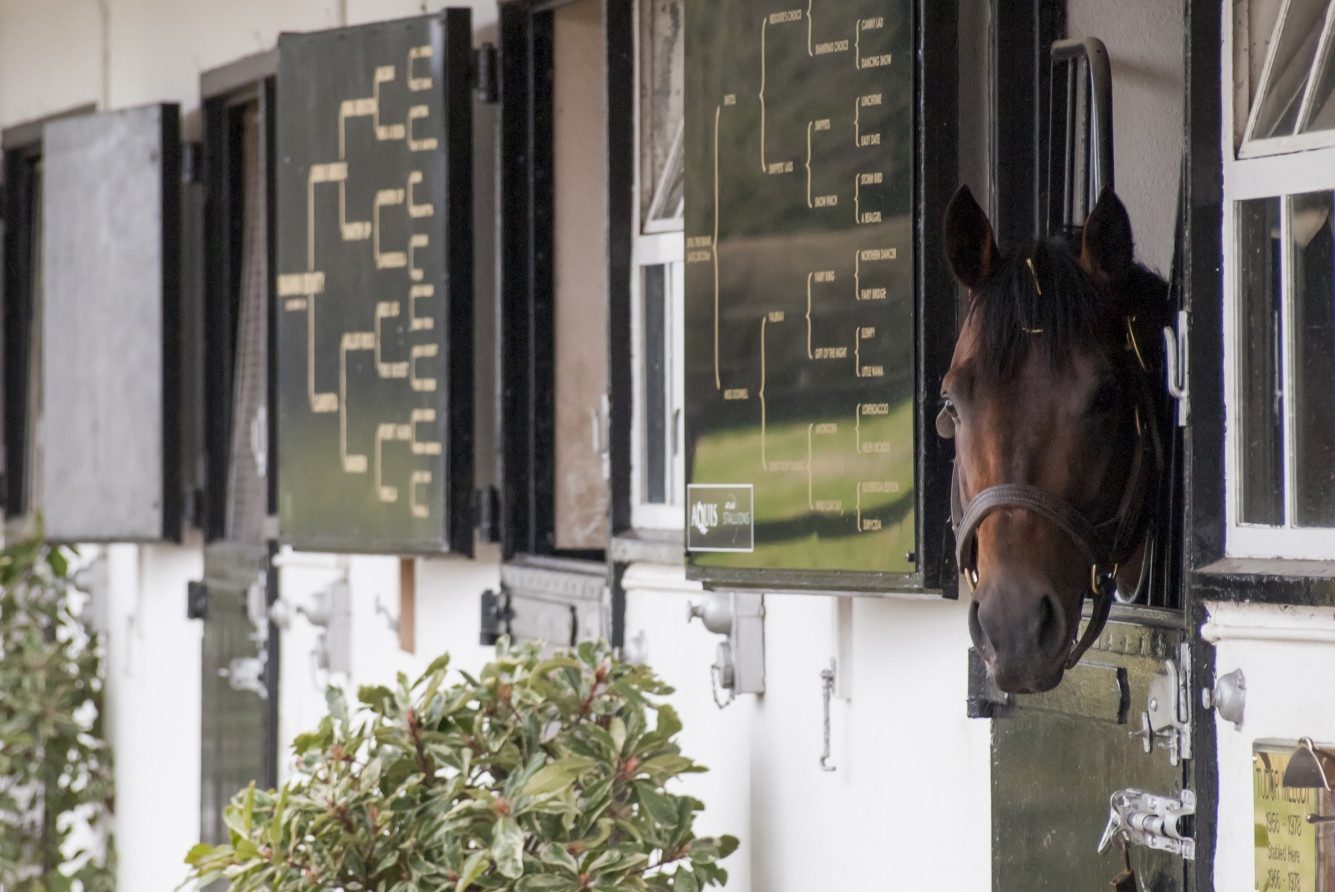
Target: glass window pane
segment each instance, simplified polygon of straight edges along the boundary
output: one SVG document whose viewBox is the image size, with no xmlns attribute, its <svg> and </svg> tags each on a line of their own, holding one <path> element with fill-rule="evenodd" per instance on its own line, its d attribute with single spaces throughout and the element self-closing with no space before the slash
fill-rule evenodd
<svg viewBox="0 0 1335 892">
<path fill-rule="evenodd" d="M 641 407 L 642 433 L 643 501 L 650 504 L 665 504 L 667 500 L 667 375 L 666 314 L 667 308 L 666 265 L 656 265 L 643 268 L 643 365 L 641 371 L 643 390 Z"/>
<path fill-rule="evenodd" d="M 1264 82 L 1252 135 L 1253 139 L 1293 134 L 1295 130 L 1301 100 L 1313 68 L 1328 6 L 1327 0 L 1289 0 L 1279 25 L 1279 33 L 1270 46 L 1269 70 Z"/>
<path fill-rule="evenodd" d="M 1311 92 L 1303 115 L 1304 119 L 1299 123 L 1299 132 L 1310 132 L 1335 128 L 1335 40 L 1331 39 L 1332 35 L 1326 34 L 1321 52 L 1322 58 L 1310 88 Z"/>
<path fill-rule="evenodd" d="M 1294 372 L 1293 383 L 1296 477 L 1296 525 L 1335 527 L 1335 253 L 1332 249 L 1332 192 L 1292 196 L 1290 229 L 1292 261 Z"/>
<path fill-rule="evenodd" d="M 1237 325 L 1240 456 L 1239 517 L 1244 524 L 1282 525 L 1284 521 L 1282 364 L 1280 341 L 1281 282 L 1280 201 L 1279 197 L 1238 202 L 1239 307 Z"/>
<path fill-rule="evenodd" d="M 684 117 L 683 95 L 684 77 L 684 5 L 682 0 L 641 0 L 640 62 L 640 218 L 646 222 L 654 216 L 665 218 L 678 217 L 680 206 L 680 171 L 674 175 L 670 170 L 674 145 L 677 141 Z M 675 189 L 678 196 L 674 201 L 665 196 L 655 216 L 651 211 L 655 196 Z"/>
</svg>

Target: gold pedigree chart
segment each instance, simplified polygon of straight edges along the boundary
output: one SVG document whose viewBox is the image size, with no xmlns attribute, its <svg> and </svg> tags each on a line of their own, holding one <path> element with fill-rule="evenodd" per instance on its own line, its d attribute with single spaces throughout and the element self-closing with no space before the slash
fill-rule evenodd
<svg viewBox="0 0 1335 892">
<path fill-rule="evenodd" d="M 438 319 L 418 312 L 419 301 L 435 297 L 435 288 L 415 262 L 416 252 L 429 248 L 431 236 L 425 232 L 411 232 L 413 221 L 434 217 L 436 206 L 414 194 L 424 180 L 421 169 L 411 170 L 404 181 L 376 189 L 369 220 L 348 220 L 347 185 L 352 173 L 347 158 L 347 125 L 352 118 L 371 118 L 371 129 L 378 142 L 404 141 L 410 153 L 432 153 L 439 145 L 436 137 L 417 137 L 415 125 L 432 114 L 429 103 L 411 104 L 403 121 L 382 120 L 380 94 L 403 78 L 408 94 L 433 91 L 436 82 L 429 69 L 433 46 L 411 47 L 402 67 L 382 64 L 374 69 L 372 96 L 341 100 L 338 113 L 338 159 L 309 165 L 306 181 L 306 270 L 277 276 L 277 291 L 283 312 L 306 314 L 306 374 L 309 411 L 314 414 L 338 414 L 341 469 L 345 475 L 373 475 L 375 494 L 381 503 L 405 502 L 400 486 L 383 478 L 383 454 L 387 443 L 405 443 L 413 456 L 440 456 L 441 442 L 419 436 L 419 427 L 436 423 L 436 407 L 412 408 L 407 418 L 389 420 L 375 419 L 374 455 L 357 454 L 349 450 L 348 429 L 363 416 L 350 408 L 348 398 L 348 354 L 359 351 L 374 352 L 376 375 L 419 393 L 437 391 L 438 378 L 419 374 L 418 361 L 434 360 L 440 352 L 439 340 L 410 344 L 408 360 L 388 361 L 382 353 L 382 327 L 386 320 L 408 319 L 407 335 L 435 332 Z M 316 353 L 332 346 L 316 339 L 316 315 L 325 296 L 326 276 L 318 265 L 315 214 L 317 190 L 337 187 L 339 250 L 348 250 L 363 242 L 371 252 L 376 269 L 402 271 L 396 294 L 377 300 L 366 330 L 344 331 L 338 339 L 338 390 L 319 391 L 316 382 Z M 432 469 L 412 469 L 407 484 L 406 505 L 414 518 L 430 518 L 433 505 L 419 498 L 420 489 L 433 483 Z M 381 219 L 387 213 L 406 214 L 410 232 L 406 244 L 389 245 L 382 242 Z"/>
<path fill-rule="evenodd" d="M 851 23 L 852 37 L 818 41 L 813 30 L 811 0 L 805 7 L 767 13 L 760 17 L 758 92 L 751 97 L 758 107 L 759 145 L 758 172 L 762 177 L 794 178 L 796 188 L 804 191 L 806 209 L 823 221 L 848 220 L 858 229 L 872 232 L 871 245 L 850 249 L 852 276 L 845 284 L 830 262 L 814 259 L 805 276 L 804 307 L 765 309 L 752 322 L 759 327 L 759 390 L 726 380 L 721 361 L 720 267 L 728 262 L 720 240 L 720 218 L 724 213 L 720 180 L 720 123 L 739 105 L 737 92 L 726 92 L 713 103 L 710 140 L 712 187 L 711 231 L 686 236 L 686 263 L 711 265 L 713 386 L 725 402 L 759 401 L 759 466 L 765 472 L 806 474 L 808 509 L 818 514 L 842 515 L 848 507 L 843 499 L 819 496 L 812 468 L 823 438 L 852 426 L 854 455 L 861 458 L 889 455 L 895 446 L 891 441 L 867 439 L 863 432 L 864 419 L 891 414 L 892 404 L 883 400 L 860 402 L 846 410 L 848 417 L 807 424 L 805 458 L 786 460 L 772 457 L 768 448 L 767 373 L 767 335 L 771 326 L 797 323 L 805 327 L 805 360 L 845 366 L 856 379 L 884 379 L 885 366 L 865 360 L 863 347 L 878 339 L 877 305 L 894 297 L 878 280 L 888 266 L 899 260 L 897 247 L 875 243 L 883 234 L 883 211 L 869 208 L 865 193 L 888 183 L 888 175 L 881 169 L 861 170 L 852 177 L 846 196 L 813 189 L 813 166 L 825 140 L 848 140 L 853 151 L 873 153 L 883 150 L 882 133 L 868 127 L 863 118 L 882 107 L 886 99 L 880 87 L 867 86 L 848 98 L 852 132 L 845 132 L 827 116 L 805 121 L 805 157 L 775 159 L 767 138 L 767 62 L 773 50 L 771 29 L 805 30 L 805 40 L 796 41 L 809 58 L 845 53 L 853 70 L 860 73 L 888 68 L 894 60 L 890 52 L 869 52 L 863 38 L 873 41 L 887 28 L 885 16 L 858 17 Z M 813 302 L 851 299 L 856 306 L 867 308 L 867 319 L 852 325 L 842 338 L 822 343 L 813 326 Z M 856 482 L 853 513 L 856 532 L 869 533 L 881 531 L 883 520 L 863 515 L 862 495 L 901 492 L 897 481 L 877 479 Z"/>
</svg>

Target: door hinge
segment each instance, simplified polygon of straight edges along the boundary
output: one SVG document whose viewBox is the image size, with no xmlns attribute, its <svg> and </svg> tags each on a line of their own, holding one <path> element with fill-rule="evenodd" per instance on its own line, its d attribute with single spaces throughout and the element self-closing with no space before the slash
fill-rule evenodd
<svg viewBox="0 0 1335 892">
<path fill-rule="evenodd" d="M 486 104 L 495 104 L 499 98 L 498 54 L 496 46 L 490 42 L 485 42 L 473 51 L 472 84 L 477 100 Z"/>
<path fill-rule="evenodd" d="M 1192 790 L 1182 790 L 1175 796 L 1163 796 L 1132 788 L 1114 792 L 1110 798 L 1110 818 L 1096 851 L 1104 853 L 1113 842 L 1120 839 L 1128 846 L 1139 846 L 1194 860 L 1193 820 L 1196 800 Z"/>
<path fill-rule="evenodd" d="M 1150 684 L 1147 694 L 1147 705 L 1141 716 L 1141 730 L 1130 732 L 1131 736 L 1141 738 L 1145 753 L 1151 753 L 1157 745 L 1167 749 L 1171 766 L 1175 766 L 1192 757 L 1189 687 L 1186 676 L 1177 660 L 1169 659 L 1163 662 L 1158 673 Z M 1184 665 L 1188 656 L 1183 646 L 1182 660 Z"/>
</svg>

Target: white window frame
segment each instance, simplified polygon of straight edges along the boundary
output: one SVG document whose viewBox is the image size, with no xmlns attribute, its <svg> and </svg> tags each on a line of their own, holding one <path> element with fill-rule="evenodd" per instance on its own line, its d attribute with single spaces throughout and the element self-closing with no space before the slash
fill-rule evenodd
<svg viewBox="0 0 1335 892">
<path fill-rule="evenodd" d="M 1248 111 L 1243 131 L 1240 135 L 1236 157 L 1241 160 L 1273 155 L 1303 152 L 1325 147 L 1335 147 L 1335 129 L 1296 133 L 1277 137 L 1256 138 L 1252 136 L 1271 76 L 1272 56 L 1262 70 L 1256 93 L 1257 100 Z M 1229 0 L 1224 5 L 1228 19 L 1225 23 L 1226 39 L 1225 58 L 1230 77 L 1225 81 L 1223 94 L 1228 102 L 1240 99 L 1237 74 L 1233 69 L 1233 33 L 1239 22 L 1239 17 L 1233 13 L 1238 0 Z M 1335 36 L 1335 3 L 1329 3 L 1316 49 L 1315 59 L 1317 66 Z M 1312 89 L 1317 78 L 1313 77 L 1304 90 L 1296 128 L 1301 127 L 1311 112 Z M 1274 35 L 1278 35 L 1286 22 L 1293 0 L 1280 0 L 1282 5 L 1276 20 Z M 1232 115 L 1235 109 L 1230 109 L 1230 126 L 1236 123 Z M 1226 157 L 1232 157 L 1232 153 L 1226 152 Z"/>
<path fill-rule="evenodd" d="M 1280 527 L 1244 523 L 1240 520 L 1243 468 L 1240 428 L 1240 357 L 1250 333 L 1240 322 L 1242 308 L 1237 203 L 1251 199 L 1282 198 L 1282 229 L 1287 233 L 1291 196 L 1335 189 L 1335 131 L 1322 132 L 1319 147 L 1302 148 L 1311 134 L 1246 143 L 1236 131 L 1235 106 L 1247 96 L 1234 88 L 1239 81 L 1234 66 L 1235 0 L 1223 4 L 1224 36 L 1221 94 L 1224 105 L 1220 138 L 1223 157 L 1223 226 L 1222 230 L 1224 309 L 1223 319 L 1225 408 L 1225 458 L 1226 552 L 1231 557 L 1301 559 L 1335 559 L 1335 528 L 1293 527 L 1297 480 L 1294 432 L 1299 409 L 1293 399 L 1295 330 L 1289 260 L 1286 256 L 1281 281 L 1281 343 L 1285 400 L 1283 407 L 1285 525 Z M 1240 149 L 1285 142 L 1284 154 L 1243 153 Z M 1288 238 L 1281 237 L 1284 252 L 1292 252 Z"/>
<path fill-rule="evenodd" d="M 636 151 L 633 195 L 635 232 L 632 244 L 631 309 L 631 352 L 633 389 L 631 421 L 631 525 L 636 530 L 684 531 L 684 496 L 685 462 L 683 438 L 684 420 L 684 219 L 680 216 L 668 219 L 651 219 L 642 203 L 643 135 L 641 124 L 642 71 L 640 46 L 643 30 L 642 8 L 636 2 L 634 31 L 636 71 L 634 130 Z M 645 401 L 643 284 L 645 267 L 667 265 L 665 319 L 668 347 L 665 356 L 667 430 L 670 436 L 667 460 L 666 503 L 647 503 L 644 482 L 644 421 Z M 674 142 L 673 152 L 683 151 L 680 132 Z M 664 169 L 672 165 L 669 157 Z"/>
<path fill-rule="evenodd" d="M 632 524 L 634 528 L 648 530 L 684 530 L 684 487 L 685 467 L 683 443 L 684 339 L 684 237 L 679 232 L 640 236 L 634 246 L 634 280 L 632 284 L 632 360 L 634 391 L 632 418 Z M 659 264 L 666 265 L 665 300 L 665 336 L 668 348 L 665 353 L 666 430 L 669 436 L 667 461 L 666 502 L 649 504 L 645 497 L 644 465 L 645 377 L 644 371 L 643 274 L 645 268 Z"/>
</svg>

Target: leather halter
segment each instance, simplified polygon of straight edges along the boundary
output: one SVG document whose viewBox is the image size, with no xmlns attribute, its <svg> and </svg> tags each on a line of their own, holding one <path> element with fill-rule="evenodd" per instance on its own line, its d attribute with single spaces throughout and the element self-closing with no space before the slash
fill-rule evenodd
<svg viewBox="0 0 1335 892">
<path fill-rule="evenodd" d="M 1006 482 L 983 489 L 967 505 L 963 501 L 957 463 L 951 473 L 951 522 L 955 533 L 957 566 L 972 590 L 977 585 L 977 531 L 983 520 L 996 510 L 1020 509 L 1041 517 L 1061 531 L 1075 544 L 1090 567 L 1090 593 L 1094 600 L 1090 620 L 1080 638 L 1072 640 L 1064 668 L 1071 669 L 1099 637 L 1109 617 L 1116 590 L 1116 575 L 1119 567 L 1132 556 L 1145 539 L 1148 530 L 1151 487 L 1161 472 L 1162 451 L 1147 368 L 1134 333 L 1134 317 L 1126 318 L 1127 348 L 1136 358 L 1132 376 L 1136 382 L 1135 420 L 1137 439 L 1127 483 L 1116 515 L 1094 524 L 1072 505 L 1032 485 Z"/>
</svg>

